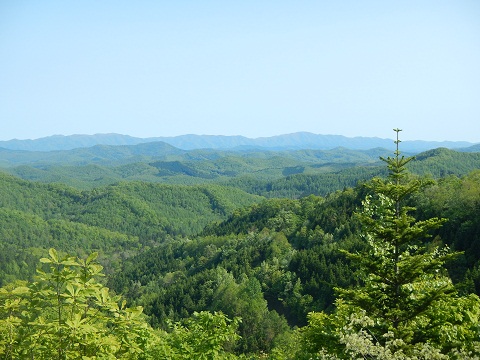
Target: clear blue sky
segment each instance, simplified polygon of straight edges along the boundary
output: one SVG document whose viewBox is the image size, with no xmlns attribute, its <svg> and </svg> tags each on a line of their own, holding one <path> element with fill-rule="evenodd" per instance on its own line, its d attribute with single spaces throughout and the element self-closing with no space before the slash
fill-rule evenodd
<svg viewBox="0 0 480 360">
<path fill-rule="evenodd" d="M 480 0 L 350 1 L 264 1 L 260 0 L 224 1 L 137 1 L 1 0 L 0 8 L 0 140 L 37 138 L 57 134 L 117 133 L 143 137 L 190 134 L 241 135 L 253 138 L 305 131 L 320 134 L 393 138 L 393 127 L 403 128 L 403 139 L 480 141 Z"/>
</svg>

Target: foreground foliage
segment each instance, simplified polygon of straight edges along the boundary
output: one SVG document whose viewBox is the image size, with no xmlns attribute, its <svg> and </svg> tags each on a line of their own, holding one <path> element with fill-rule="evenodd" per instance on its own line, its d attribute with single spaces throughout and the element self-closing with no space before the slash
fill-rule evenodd
<svg viewBox="0 0 480 360">
<path fill-rule="evenodd" d="M 172 323 L 168 332 L 154 331 L 147 323 L 141 307 L 127 307 L 125 300 L 110 294 L 109 289 L 101 284 L 98 279 L 102 274 L 102 266 L 95 262 L 97 254 L 93 253 L 85 260 L 59 255 L 56 250 L 50 249 L 48 258 L 42 258 L 41 262 L 47 265 L 47 271 L 39 270 L 35 282 L 10 284 L 0 289 L 0 359 L 198 359 L 225 359 L 234 357 L 231 353 L 225 350 L 225 346 L 233 347 L 235 342 L 239 337 L 236 333 L 239 319 L 229 320 L 224 314 L 202 312 L 194 314 L 192 318 L 180 323 Z"/>
<path fill-rule="evenodd" d="M 68 257 L 60 257 L 55 250 L 51 249 L 48 258 L 41 258 L 42 263 L 48 264 L 48 271 L 39 271 L 36 281 L 22 286 L 9 285 L 1 289 L 1 320 L 0 324 L 1 334 L 1 352 L 5 359 L 32 358 L 43 359 L 90 358 L 132 358 L 136 354 L 144 352 L 148 344 L 150 330 L 142 317 L 142 307 L 127 308 L 124 301 L 110 295 L 108 290 L 95 279 L 100 275 L 102 267 L 94 262 L 97 254 L 93 254 L 84 261 Z"/>
</svg>

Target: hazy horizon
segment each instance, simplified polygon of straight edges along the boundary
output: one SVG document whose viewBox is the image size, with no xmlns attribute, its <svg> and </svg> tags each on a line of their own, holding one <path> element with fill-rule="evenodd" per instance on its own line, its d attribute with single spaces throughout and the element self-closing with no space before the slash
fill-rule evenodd
<svg viewBox="0 0 480 360">
<path fill-rule="evenodd" d="M 38 138 L 29 138 L 23 139 L 15 138 L 4 140 L 0 140 L 0 142 L 17 141 L 34 141 L 48 138 L 61 137 L 87 137 L 115 135 L 142 139 L 171 138 L 190 136 L 235 137 L 241 137 L 253 140 L 260 139 L 265 139 L 280 136 L 286 136 L 304 133 L 323 136 L 337 136 L 352 139 L 357 138 L 390 140 L 394 141 L 396 135 L 392 130 L 392 136 L 388 137 L 372 136 L 347 136 L 339 134 L 326 134 L 314 133 L 306 131 L 297 131 L 299 132 L 288 133 L 269 136 L 251 137 L 240 135 L 205 134 L 184 134 L 169 136 L 150 136 L 144 137 L 138 136 L 134 136 L 127 134 L 116 133 L 112 132 L 108 133 L 82 134 L 71 134 L 67 135 L 59 134 L 54 134 L 45 136 Z M 402 140 L 402 142 L 409 141 L 439 142 L 437 143 L 448 142 L 464 142 L 474 144 L 480 143 L 480 141 L 476 142 L 461 140 L 427 140 L 419 138 L 417 139 Z M 402 138 L 403 130 L 400 134 L 400 138 Z"/>
<path fill-rule="evenodd" d="M 38 2 L 29 0 L 0 2 L 0 102 L 1 140 L 20 139 L 36 139 L 53 135 L 116 133 L 139 137 L 171 137 L 185 134 L 239 136 L 251 138 L 268 137 L 299 132 L 332 135 L 393 138 L 392 128 L 402 128 L 404 140 L 480 142 L 480 2 L 471 0 L 386 2 L 377 0 L 332 2 L 280 0 L 276 2 L 247 1 L 230 3 L 217 1 L 189 2 L 130 2 L 102 1 L 65 2 L 50 0 Z"/>
</svg>

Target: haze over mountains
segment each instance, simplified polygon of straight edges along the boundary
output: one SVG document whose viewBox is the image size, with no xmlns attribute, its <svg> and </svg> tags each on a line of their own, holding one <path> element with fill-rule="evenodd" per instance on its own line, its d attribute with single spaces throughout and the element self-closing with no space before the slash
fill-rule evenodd
<svg viewBox="0 0 480 360">
<path fill-rule="evenodd" d="M 327 150 L 339 147 L 356 150 L 366 150 L 376 148 L 393 149 L 393 139 L 385 139 L 374 137 L 347 137 L 339 135 L 323 135 L 304 132 L 294 133 L 269 137 L 249 138 L 242 136 L 202 135 L 184 135 L 172 137 L 161 137 L 139 138 L 126 135 L 116 134 L 74 135 L 67 136 L 57 135 L 31 140 L 20 140 L 16 139 L 5 141 L 0 141 L 0 148 L 13 150 L 34 151 L 45 151 L 68 150 L 79 148 L 91 147 L 97 145 L 135 145 L 153 142 L 162 142 L 183 150 L 208 149 L 231 150 L 261 149 L 266 150 L 298 150 L 302 149 Z M 465 151 L 478 151 L 478 144 L 472 149 L 466 149 L 476 144 L 462 141 L 445 141 L 441 142 L 416 140 L 402 142 L 402 151 L 414 153 L 440 147 L 452 149 L 461 149 Z"/>
</svg>

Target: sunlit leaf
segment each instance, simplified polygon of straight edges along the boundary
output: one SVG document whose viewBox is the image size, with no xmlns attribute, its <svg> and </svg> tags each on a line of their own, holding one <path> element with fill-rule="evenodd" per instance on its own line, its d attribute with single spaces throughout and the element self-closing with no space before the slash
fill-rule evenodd
<svg viewBox="0 0 480 360">
<path fill-rule="evenodd" d="M 54 262 L 58 262 L 58 256 L 57 252 L 54 248 L 50 248 L 49 250 L 49 254 L 52 259 Z"/>
</svg>

